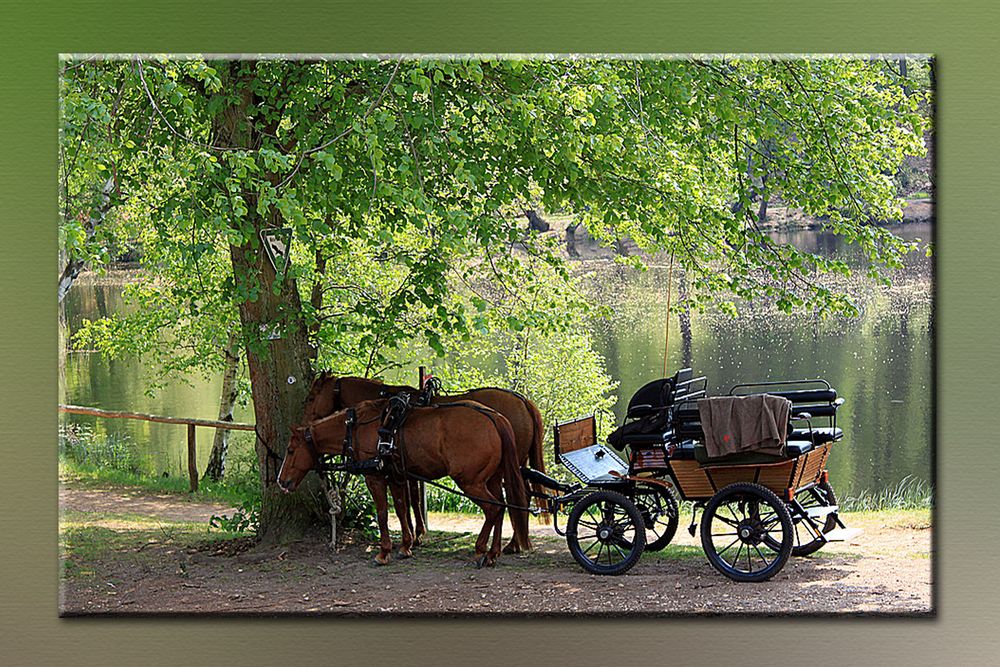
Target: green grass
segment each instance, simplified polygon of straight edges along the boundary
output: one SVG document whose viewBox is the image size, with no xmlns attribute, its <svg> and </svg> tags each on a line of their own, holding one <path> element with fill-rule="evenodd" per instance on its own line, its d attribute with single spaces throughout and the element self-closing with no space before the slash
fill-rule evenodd
<svg viewBox="0 0 1000 667">
<path fill-rule="evenodd" d="M 839 504 L 842 510 L 846 512 L 924 509 L 930 509 L 933 505 L 933 492 L 929 484 L 911 475 L 907 475 L 894 486 L 877 492 L 872 492 L 865 490 L 856 495 L 847 497 L 839 500 Z"/>
<path fill-rule="evenodd" d="M 60 478 L 80 486 L 93 487 L 131 487 L 159 494 L 164 493 L 187 497 L 193 500 L 219 502 L 237 506 L 247 501 L 254 501 L 260 498 L 259 488 L 225 481 L 217 482 L 205 480 L 199 481 L 199 490 L 191 494 L 188 480 L 180 477 L 153 477 L 134 472 L 83 465 L 71 461 L 61 460 L 59 466 Z"/>
<path fill-rule="evenodd" d="M 70 428 L 59 427 L 59 466 L 60 478 L 70 480 L 84 486 L 122 486 L 137 487 L 152 493 L 165 493 L 188 496 L 193 499 L 222 502 L 236 506 L 249 502 L 259 502 L 260 492 L 256 462 L 251 451 L 240 454 L 231 447 L 225 478 L 219 481 L 200 480 L 198 492 L 189 493 L 189 480 L 181 476 L 166 477 L 144 474 L 134 448 L 127 438 L 114 435 L 96 434 L 86 426 L 74 426 Z"/>
</svg>

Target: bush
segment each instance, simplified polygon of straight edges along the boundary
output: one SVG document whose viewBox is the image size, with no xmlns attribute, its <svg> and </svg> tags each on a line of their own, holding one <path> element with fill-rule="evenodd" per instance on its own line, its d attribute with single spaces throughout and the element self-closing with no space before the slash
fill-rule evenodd
<svg viewBox="0 0 1000 667">
<path fill-rule="evenodd" d="M 229 532 L 242 533 L 251 532 L 255 534 L 259 528 L 261 502 L 259 498 L 243 501 L 232 516 L 226 515 L 213 515 L 209 522 L 210 526 Z"/>
<path fill-rule="evenodd" d="M 68 460 L 79 465 L 109 470 L 115 470 L 138 475 L 141 469 L 140 463 L 128 436 L 113 434 L 95 434 L 90 426 L 77 424 L 66 424 L 59 427 L 58 438 L 60 459 Z"/>
</svg>

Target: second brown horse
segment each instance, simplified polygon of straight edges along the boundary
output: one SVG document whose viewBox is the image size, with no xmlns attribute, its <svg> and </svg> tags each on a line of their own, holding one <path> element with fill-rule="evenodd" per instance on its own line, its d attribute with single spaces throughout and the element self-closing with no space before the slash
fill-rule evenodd
<svg viewBox="0 0 1000 667">
<path fill-rule="evenodd" d="M 503 415 L 510 423 L 514 434 L 518 463 L 522 465 L 528 464 L 537 471 L 544 472 L 543 445 L 544 432 L 541 415 L 534 403 L 519 393 L 504 389 L 489 387 L 471 390 L 461 394 L 434 396 L 432 403 L 449 403 L 468 400 L 480 403 Z M 323 373 L 314 381 L 306 402 L 304 421 L 308 422 L 323 418 L 339 410 L 357 405 L 363 401 L 385 398 L 405 391 L 415 395 L 418 389 L 404 385 L 388 385 L 374 379 L 346 376 L 340 377 Z M 532 549 L 528 529 L 528 513 L 520 511 L 511 511 L 511 519 L 515 528 L 514 535 L 504 551 L 508 553 Z M 421 511 L 415 511 L 417 540 L 426 531 Z M 410 492 L 418 510 L 419 493 Z"/>
</svg>

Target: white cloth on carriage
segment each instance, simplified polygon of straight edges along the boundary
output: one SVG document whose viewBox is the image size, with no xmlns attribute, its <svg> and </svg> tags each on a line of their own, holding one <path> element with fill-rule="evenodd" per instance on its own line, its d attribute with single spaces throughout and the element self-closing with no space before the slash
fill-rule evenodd
<svg viewBox="0 0 1000 667">
<path fill-rule="evenodd" d="M 789 421 L 791 402 L 787 398 L 763 394 L 744 396 L 724 396 L 698 399 L 698 408 L 708 456 L 713 458 L 750 451 L 783 456 Z"/>
</svg>

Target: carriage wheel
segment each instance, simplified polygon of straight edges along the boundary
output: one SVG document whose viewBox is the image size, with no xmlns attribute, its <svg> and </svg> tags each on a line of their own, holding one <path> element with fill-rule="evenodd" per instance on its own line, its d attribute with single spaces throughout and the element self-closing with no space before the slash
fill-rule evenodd
<svg viewBox="0 0 1000 667">
<path fill-rule="evenodd" d="M 659 551 L 670 543 L 676 532 L 678 524 L 678 505 L 670 490 L 660 485 L 646 484 L 638 484 L 635 488 L 632 499 L 641 513 L 646 530 L 646 551 Z"/>
<path fill-rule="evenodd" d="M 710 563 L 720 572 L 733 580 L 743 582 L 759 582 L 769 579 L 779 572 L 791 555 L 794 529 L 791 517 L 785 503 L 770 490 L 757 484 L 739 483 L 727 486 L 712 497 L 706 506 L 701 523 L 701 541 Z"/>
<path fill-rule="evenodd" d="M 633 502 L 619 493 L 604 490 L 591 493 L 575 504 L 568 517 L 566 535 L 570 551 L 576 561 L 586 570 L 594 574 L 620 575 L 632 568 L 640 558 L 645 547 L 645 529 L 642 515 Z"/>
<path fill-rule="evenodd" d="M 792 519 L 794 526 L 794 537 L 792 555 L 798 557 L 804 557 L 816 552 L 825 545 L 825 541 L 816 536 L 806 522 L 801 516 L 793 515 Z M 832 487 L 827 481 L 805 490 L 799 491 L 796 495 L 796 499 L 803 508 L 822 507 L 836 505 L 837 501 Z M 821 532 L 825 534 L 837 528 L 837 512 L 826 515 L 820 527 Z M 773 548 L 778 548 L 777 543 L 772 543 Z"/>
</svg>

